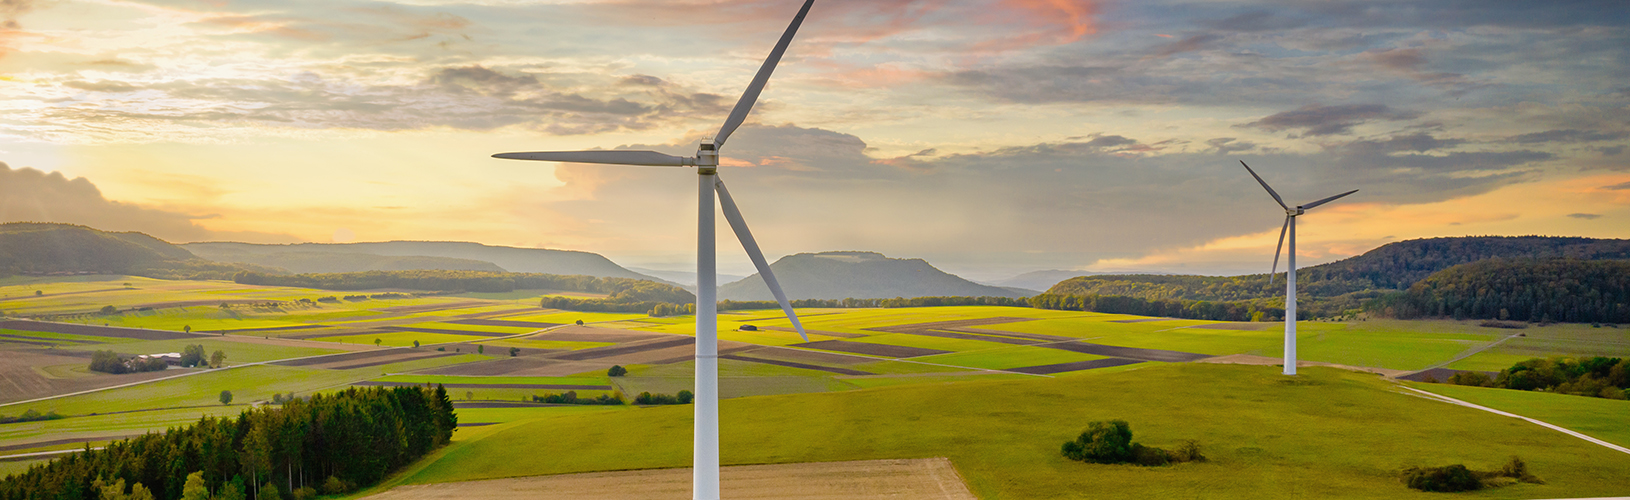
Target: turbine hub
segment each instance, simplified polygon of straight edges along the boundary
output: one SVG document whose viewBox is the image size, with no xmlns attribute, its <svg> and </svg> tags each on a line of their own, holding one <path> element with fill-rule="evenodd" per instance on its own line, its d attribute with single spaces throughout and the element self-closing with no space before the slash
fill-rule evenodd
<svg viewBox="0 0 1630 500">
<path fill-rule="evenodd" d="M 1299 206 L 1295 208 L 1287 210 L 1287 216 L 1293 217 L 1301 215 L 1305 213 L 1304 209 Z"/>
<path fill-rule="evenodd" d="M 710 138 L 702 141 L 699 145 L 695 163 L 697 167 L 710 171 L 718 165 L 718 154 L 717 147 L 712 139 Z"/>
</svg>

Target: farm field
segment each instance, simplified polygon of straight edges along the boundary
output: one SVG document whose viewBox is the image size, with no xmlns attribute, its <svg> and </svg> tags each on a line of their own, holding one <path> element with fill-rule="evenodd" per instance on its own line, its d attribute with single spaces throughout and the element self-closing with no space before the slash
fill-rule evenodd
<svg viewBox="0 0 1630 500">
<path fill-rule="evenodd" d="M 1621 473 L 1630 465 L 1630 457 L 1526 422 L 1402 394 L 1375 375 L 1312 367 L 1297 384 L 1286 384 L 1275 368 L 1233 365 L 1165 364 L 1130 371 L 1059 378 L 921 385 L 846 392 L 742 398 L 723 402 L 723 457 L 726 464 L 765 464 L 947 456 L 980 498 L 1058 498 L 1092 490 L 1097 498 L 1159 498 L 1204 495 L 1210 498 L 1436 498 L 1440 495 L 1407 490 L 1395 476 L 1405 466 L 1462 463 L 1474 468 L 1493 468 L 1511 455 L 1522 456 L 1547 485 L 1523 484 L 1476 493 L 1479 498 L 1560 498 L 1630 495 Z M 547 415 L 497 426 L 488 434 L 459 442 L 396 480 L 398 484 L 422 484 L 589 471 L 681 467 L 689 464 L 689 408 L 662 407 L 629 411 Z M 1068 461 L 1058 454 L 1058 444 L 1078 434 L 1088 421 L 1115 418 L 1131 421 L 1135 441 L 1167 448 L 1184 439 L 1199 439 L 1209 462 L 1154 468 L 1096 465 Z M 540 456 L 533 451 L 544 448 L 579 450 L 570 454 Z"/>
<path fill-rule="evenodd" d="M 1630 447 L 1630 401 L 1616 400 L 1532 391 L 1522 391 L 1493 388 L 1421 383 L 1407 383 L 1412 387 L 1475 404 L 1537 419 L 1626 447 Z"/>
</svg>

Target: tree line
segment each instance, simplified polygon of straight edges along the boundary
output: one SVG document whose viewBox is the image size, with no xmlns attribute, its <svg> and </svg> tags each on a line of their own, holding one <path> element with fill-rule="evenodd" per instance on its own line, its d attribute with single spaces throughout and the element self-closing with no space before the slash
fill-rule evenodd
<svg viewBox="0 0 1630 500">
<path fill-rule="evenodd" d="M 0 480 L 0 500 L 98 499 L 107 484 L 142 486 L 157 500 L 182 499 L 192 474 L 200 478 L 191 485 L 195 499 L 200 486 L 215 498 L 265 499 L 312 495 L 319 486 L 328 494 L 337 494 L 379 481 L 392 470 L 406 464 L 447 443 L 458 421 L 444 387 L 353 388 L 284 402 L 281 407 L 266 406 L 241 412 L 236 418 L 202 417 L 196 424 L 110 443 L 106 448 L 73 453 Z"/>
<path fill-rule="evenodd" d="M 1098 295 L 1065 295 L 1045 293 L 1029 298 L 1028 302 L 1033 308 L 1063 310 L 1073 310 L 1093 312 L 1221 321 L 1271 321 L 1283 319 L 1284 309 L 1266 300 L 1219 302 L 1172 299 L 1146 299 L 1137 297 Z M 1298 318 L 1308 318 L 1309 314 L 1299 310 Z"/>
<path fill-rule="evenodd" d="M 627 278 L 529 273 L 509 273 L 474 271 L 428 270 L 407 270 L 283 275 L 246 271 L 234 275 L 233 281 L 239 284 L 285 286 L 347 291 L 387 288 L 433 291 L 464 292 L 509 292 L 519 289 L 544 289 L 606 294 L 608 301 L 620 303 L 649 301 L 681 303 L 694 300 L 694 295 L 679 287 L 650 281 Z"/>
<path fill-rule="evenodd" d="M 1630 398 L 1630 359 L 1599 357 L 1585 358 L 1554 357 L 1525 360 L 1502 370 L 1494 378 L 1478 372 L 1458 372 L 1447 381 L 1452 384 L 1548 392 L 1622 400 Z"/>
<path fill-rule="evenodd" d="M 1458 319 L 1492 319 L 1535 322 L 1630 323 L 1630 260 L 1583 260 L 1563 258 L 1559 259 L 1494 259 L 1455 266 L 1427 277 L 1404 291 L 1383 296 L 1367 305 L 1367 309 L 1383 315 L 1407 319 L 1427 317 L 1450 317 Z"/>
</svg>

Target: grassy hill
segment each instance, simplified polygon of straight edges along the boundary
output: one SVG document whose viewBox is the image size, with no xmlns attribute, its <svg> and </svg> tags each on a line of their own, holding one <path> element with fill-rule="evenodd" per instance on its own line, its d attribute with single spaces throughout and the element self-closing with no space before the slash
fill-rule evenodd
<svg viewBox="0 0 1630 500">
<path fill-rule="evenodd" d="M 1484 498 L 1553 498 L 1626 495 L 1630 487 L 1620 479 L 1630 457 L 1526 422 L 1400 393 L 1393 385 L 1372 375 L 1313 367 L 1292 381 L 1270 366 L 1178 364 L 1111 373 L 1043 379 L 907 386 L 848 392 L 741 398 L 722 402 L 722 447 L 724 464 L 786 463 L 941 456 L 950 458 L 976 495 L 990 498 L 1441 498 L 1444 494 L 1410 491 L 1396 477 L 1405 466 L 1463 464 L 1474 469 L 1494 469 L 1511 455 L 1520 455 L 1547 484 L 1521 484 L 1472 494 Z M 455 437 L 455 445 L 398 478 L 400 483 L 419 484 L 544 474 L 688 466 L 690 457 L 690 407 L 564 413 L 499 425 L 468 438 Z M 1137 442 L 1168 449 L 1185 439 L 1197 439 L 1208 462 L 1153 468 L 1073 462 L 1060 457 L 1059 444 L 1078 435 L 1090 420 L 1128 419 Z M 539 458 L 538 449 L 573 450 Z"/>
<path fill-rule="evenodd" d="M 790 299 L 881 298 L 939 296 L 985 296 L 1018 297 L 1025 294 L 1004 288 L 981 285 L 939 270 L 922 259 L 895 259 L 873 252 L 823 252 L 819 253 L 802 253 L 783 257 L 772 264 L 771 268 Z M 756 273 L 746 278 L 720 287 L 718 298 L 732 300 L 773 300 L 768 288 Z"/>
<path fill-rule="evenodd" d="M 227 278 L 244 267 L 206 261 L 181 248 L 140 232 L 106 232 L 83 226 L 53 223 L 0 223 L 0 275 L 21 274 L 77 274 L 81 273 L 120 274 L 169 278 L 190 277 Z"/>
<path fill-rule="evenodd" d="M 409 241 L 357 243 L 306 243 L 281 245 L 222 242 L 189 243 L 181 246 L 204 258 L 219 261 L 246 262 L 284 262 L 308 267 L 325 255 L 345 259 L 328 264 L 331 269 L 296 272 L 348 272 L 419 269 L 488 271 L 629 278 L 658 281 L 662 280 L 623 268 L 601 255 L 589 252 L 492 246 L 467 242 Z M 350 256 L 355 254 L 394 257 L 399 259 L 369 259 Z M 499 269 L 486 268 L 483 263 L 489 264 Z"/>
<path fill-rule="evenodd" d="M 201 257 L 217 262 L 246 263 L 283 269 L 296 273 L 331 273 L 409 270 L 438 270 L 504 272 L 503 268 L 489 262 L 467 259 L 424 256 L 391 256 L 357 253 L 321 252 L 299 251 L 264 253 L 253 251 L 245 251 L 232 245 L 204 244 L 189 246 L 190 250 Z"/>
</svg>

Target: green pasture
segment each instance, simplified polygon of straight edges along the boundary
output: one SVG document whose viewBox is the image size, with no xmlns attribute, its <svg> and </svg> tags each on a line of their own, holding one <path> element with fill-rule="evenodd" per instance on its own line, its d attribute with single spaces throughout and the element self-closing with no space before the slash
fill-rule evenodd
<svg viewBox="0 0 1630 500">
<path fill-rule="evenodd" d="M 1487 407 L 1528 417 L 1556 425 L 1623 446 L 1630 447 L 1630 401 L 1608 399 L 1541 392 L 1441 384 L 1407 383 L 1412 387 Z"/>
<path fill-rule="evenodd" d="M 877 376 L 841 376 L 837 379 L 856 387 L 864 389 L 871 388 L 933 384 L 949 384 L 978 381 L 989 381 L 1018 380 L 1036 378 L 1037 376 L 1014 373 L 1004 373 L 981 371 L 972 371 L 950 372 L 942 371 L 931 373 Z"/>
<path fill-rule="evenodd" d="M 181 352 L 187 345 L 203 345 L 206 356 L 219 350 L 226 354 L 226 364 L 230 365 L 295 358 L 345 352 L 340 350 L 323 348 L 318 345 L 308 346 L 287 346 L 235 341 L 217 337 L 195 337 L 197 338 L 127 342 L 108 345 L 106 349 L 125 354 L 147 354 Z"/>
<path fill-rule="evenodd" d="M 30 340 L 47 341 L 53 342 L 60 346 L 91 346 L 97 344 L 107 344 L 118 343 L 141 342 L 140 340 L 127 338 L 94 336 L 46 332 L 0 329 L 0 334 L 26 337 Z"/>
<path fill-rule="evenodd" d="M 583 292 L 539 289 L 522 289 L 509 292 L 471 292 L 449 295 L 447 297 L 457 297 L 490 300 L 499 300 L 524 302 L 528 305 L 537 305 L 537 299 L 547 296 L 554 296 L 578 298 L 607 298 L 609 295 Z"/>
<path fill-rule="evenodd" d="M 527 327 L 499 326 L 462 324 L 440 322 L 427 322 L 401 325 L 402 328 L 430 328 L 480 332 L 507 335 L 513 335 L 537 331 L 541 328 Z"/>
<path fill-rule="evenodd" d="M 1361 323 L 1348 323 L 1346 329 L 1323 329 L 1305 332 L 1298 328 L 1298 357 L 1303 360 L 1328 362 L 1349 365 L 1405 370 L 1420 370 L 1451 359 L 1462 353 L 1488 344 L 1498 338 L 1484 333 L 1464 333 L 1410 328 L 1406 325 Z M 1327 323 L 1314 323 L 1321 326 L 1332 325 Z"/>
<path fill-rule="evenodd" d="M 198 406 L 221 405 L 217 399 L 221 390 L 231 390 L 235 404 L 270 399 L 273 393 L 287 393 L 291 391 L 301 394 L 344 385 L 366 379 L 367 375 L 347 371 L 312 369 L 266 365 L 258 365 L 243 368 L 216 370 L 128 387 L 54 399 L 35 403 L 42 412 L 53 411 L 66 415 L 82 415 L 123 411 Z"/>
<path fill-rule="evenodd" d="M 468 376 L 446 375 L 426 375 L 404 374 L 375 378 L 374 381 L 422 384 L 546 384 L 569 385 L 607 385 L 607 377 L 545 377 L 523 376 Z"/>
<path fill-rule="evenodd" d="M 234 416 L 249 407 L 246 403 L 236 401 L 231 405 L 221 405 L 217 403 L 201 407 L 76 416 L 63 419 L 0 425 L 0 446 L 63 439 L 83 439 L 95 442 L 104 441 L 110 438 L 162 431 L 169 428 L 192 424 L 204 416 Z M 83 447 L 78 444 L 57 445 L 0 452 L 0 455 L 78 448 Z"/>
<path fill-rule="evenodd" d="M 1522 484 L 1462 495 L 1479 498 L 1549 498 L 1630 495 L 1622 471 L 1630 469 L 1630 456 L 1514 419 L 1398 393 L 1374 375 L 1311 367 L 1295 378 L 1282 377 L 1274 367 L 1194 364 L 1168 364 L 1127 372 L 1064 378 L 932 384 L 830 393 L 742 398 L 722 402 L 724 464 L 749 464 L 949 456 L 975 493 L 984 498 L 1190 498 L 1442 498 L 1442 494 L 1410 491 L 1396 477 L 1407 466 L 1462 463 L 1474 469 L 1493 469 L 1512 455 L 1520 455 L 1547 484 Z M 547 474 L 688 466 L 690 459 L 691 408 L 682 406 L 551 415 L 504 424 L 482 436 L 459 441 L 395 481 L 416 484 Z M 1150 468 L 1073 462 L 1060 457 L 1058 445 L 1079 433 L 1090 420 L 1128 419 L 1137 442 L 1169 449 L 1185 439 L 1198 439 L 1209 462 Z M 573 450 L 569 453 L 537 454 L 540 449 Z"/>
<path fill-rule="evenodd" d="M 497 319 L 509 320 L 541 322 L 565 324 L 570 324 L 580 320 L 586 323 L 599 323 L 643 318 L 648 317 L 643 313 L 607 313 L 552 310 L 540 310 L 541 312 L 534 314 L 524 314 L 509 316 L 503 316 Z"/>
<path fill-rule="evenodd" d="M 966 352 L 910 358 L 915 361 L 990 369 L 1004 369 L 1102 359 L 1106 357 L 1061 350 L 1030 346 L 1008 346 L 997 348 Z"/>
</svg>

